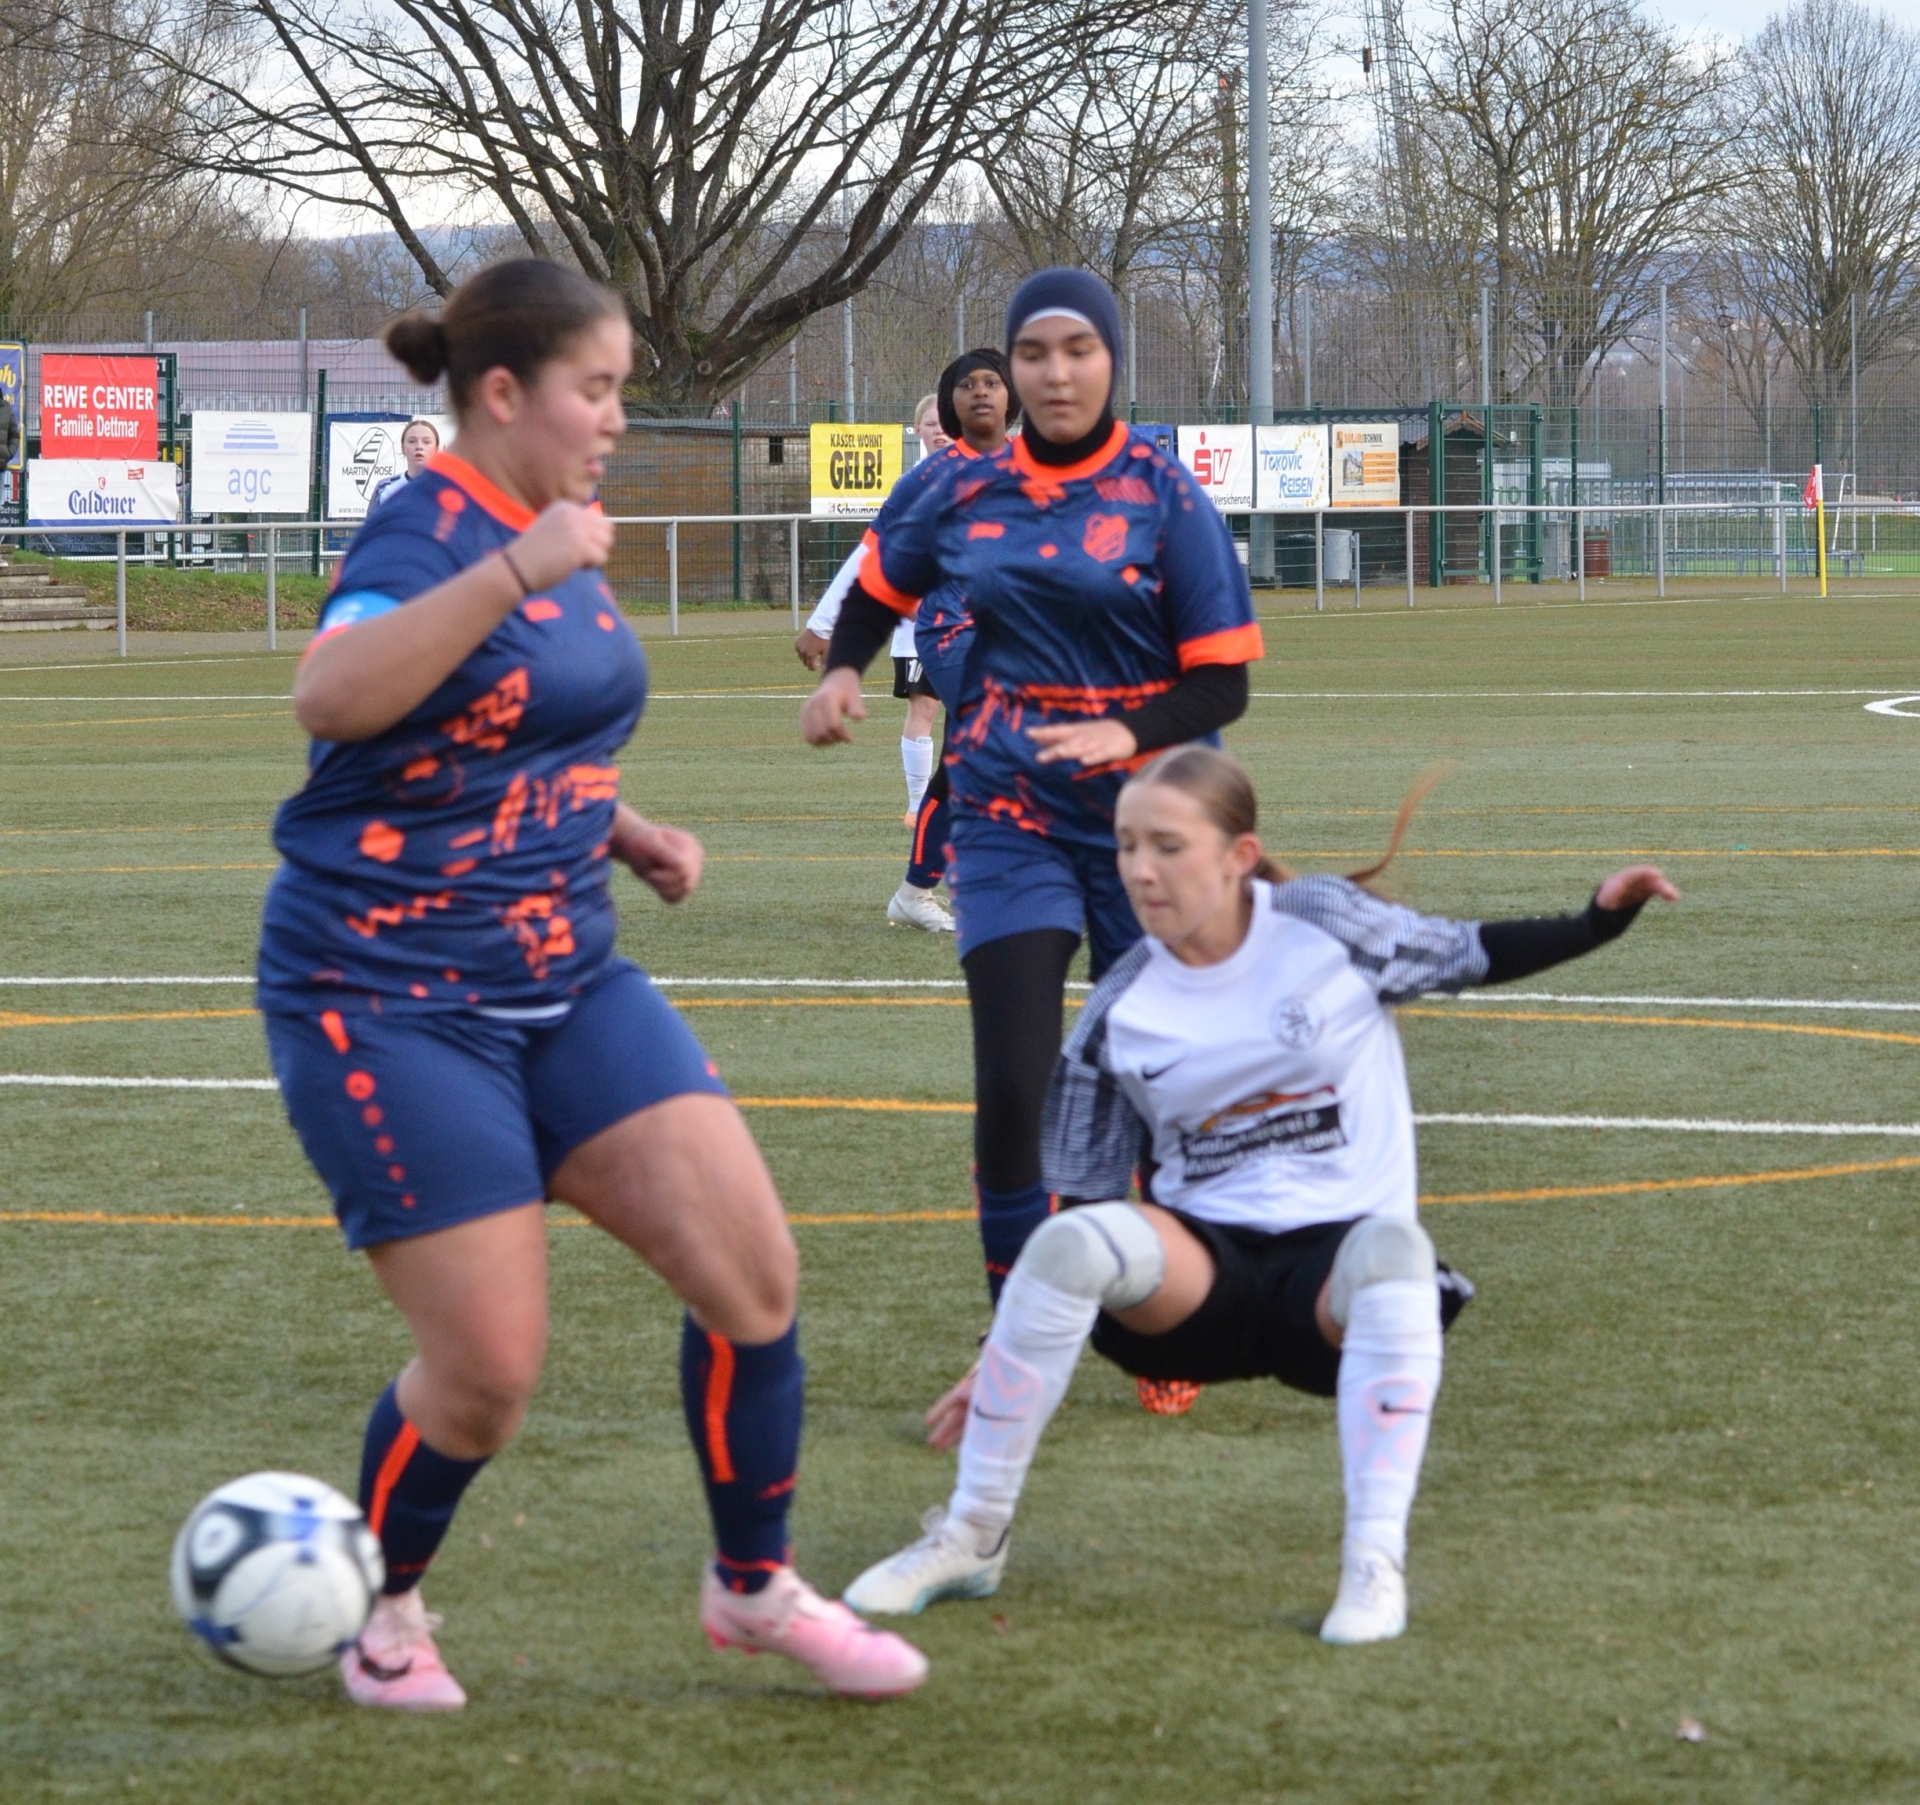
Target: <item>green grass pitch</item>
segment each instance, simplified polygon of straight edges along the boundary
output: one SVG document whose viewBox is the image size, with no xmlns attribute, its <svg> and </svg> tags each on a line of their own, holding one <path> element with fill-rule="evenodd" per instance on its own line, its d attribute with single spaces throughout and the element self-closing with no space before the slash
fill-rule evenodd
<svg viewBox="0 0 1920 1805">
<path fill-rule="evenodd" d="M 1455 1333 L 1411 1543 L 1411 1631 L 1395 1645 L 1331 1651 L 1312 1636 L 1336 1583 L 1341 1504 L 1331 1406 L 1259 1385 L 1210 1389 L 1184 1420 L 1144 1417 L 1126 1380 L 1089 1356 L 1037 1462 L 1001 1596 L 915 1620 L 934 1677 L 914 1699 L 880 1708 L 828 1700 L 792 1669 L 708 1650 L 693 1613 L 705 1518 L 674 1385 L 678 1314 L 661 1285 L 612 1242 L 555 1214 L 553 1357 L 524 1435 L 477 1483 L 428 1586 L 472 1706 L 454 1720 L 394 1721 L 349 1707 L 331 1676 L 274 1685 L 219 1668 L 189 1643 L 165 1598 L 169 1539 L 192 1501 L 227 1476 L 282 1465 L 351 1487 L 366 1407 L 405 1353 L 398 1322 L 339 1240 L 270 1093 L 0 1088 L 0 1802 L 132 1799 L 274 1805 L 450 1800 L 1069 1805 L 1110 1801 L 1818 1802 L 1920 1797 L 1919 1145 L 1912 1139 L 1441 1125 L 1421 1133 L 1429 1228 L 1482 1294 Z M 1340 868 L 1377 848 L 1408 780 L 1435 759 L 1458 767 L 1421 816 L 1394 885 L 1418 906 L 1472 915 L 1569 908 L 1628 856 L 1662 860 L 1687 893 L 1610 950 L 1523 988 L 1601 998 L 1919 998 L 1920 725 L 1863 706 L 1920 685 L 1914 586 L 1880 581 L 1829 601 L 1677 587 L 1672 605 L 1550 605 L 1510 588 L 1508 606 L 1272 614 L 1254 705 L 1229 738 L 1260 779 L 1270 846 L 1306 868 Z M 0 975 L 222 975 L 249 971 L 273 805 L 298 781 L 303 746 L 284 705 L 290 656 L 114 663 L 100 641 L 0 645 Z M 878 699 L 858 746 L 822 756 L 797 742 L 798 673 L 777 618 L 702 624 L 651 646 L 656 699 L 624 763 L 627 798 L 703 834 L 713 859 L 699 897 L 673 913 L 626 885 L 623 947 L 676 977 L 953 978 L 952 945 L 883 924 L 904 849 L 894 702 Z M 831 1590 L 906 1538 L 951 1474 L 919 1441 L 918 1413 L 961 1370 L 986 1317 L 972 1228 L 934 1216 L 968 1207 L 966 1115 L 756 1107 L 749 1114 L 800 1225 L 810 1412 L 796 1523 L 802 1569 Z M 1419 1110 L 1901 1124 L 1919 1120 L 1920 1014 L 1481 996 L 1408 1011 L 1403 1026 Z M 951 992 L 676 992 L 740 1095 L 966 1102 L 967 1021 Z M 0 1073 L 264 1077 L 267 1065 L 244 987 L 0 988 Z"/>
</svg>

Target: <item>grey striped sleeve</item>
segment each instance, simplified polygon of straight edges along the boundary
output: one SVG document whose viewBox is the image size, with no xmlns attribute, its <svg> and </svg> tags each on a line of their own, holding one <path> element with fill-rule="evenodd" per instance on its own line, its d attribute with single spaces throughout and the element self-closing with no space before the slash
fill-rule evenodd
<svg viewBox="0 0 1920 1805">
<path fill-rule="evenodd" d="M 1125 1198 L 1150 1140 L 1150 1130 L 1104 1062 L 1109 1012 L 1147 963 L 1148 950 L 1143 942 L 1130 949 L 1096 986 L 1058 1060 L 1044 1108 L 1041 1132 L 1041 1165 L 1044 1185 L 1056 1195 L 1087 1202 Z"/>
<path fill-rule="evenodd" d="M 1486 979 L 1489 967 L 1476 922 L 1424 915 L 1380 898 L 1345 878 L 1321 874 L 1274 886 L 1273 907 L 1324 931 L 1346 947 L 1353 966 L 1384 1004 L 1394 1004 L 1431 992 L 1456 992 Z"/>
</svg>

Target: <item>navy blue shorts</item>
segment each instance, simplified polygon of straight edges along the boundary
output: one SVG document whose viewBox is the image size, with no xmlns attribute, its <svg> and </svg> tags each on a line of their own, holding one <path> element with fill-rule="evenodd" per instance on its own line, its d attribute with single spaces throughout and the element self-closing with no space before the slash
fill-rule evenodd
<svg viewBox="0 0 1920 1805">
<path fill-rule="evenodd" d="M 686 1092 L 728 1093 L 687 1025 L 638 968 L 616 959 L 558 1023 L 509 1023 L 470 1012 L 376 1014 L 359 998 L 304 1014 L 270 1012 L 265 1017 L 269 1054 L 291 1123 L 331 1195 L 349 1246 L 357 1248 L 424 1234 L 545 1199 L 552 1174 L 573 1149 L 629 1114 Z"/>
<path fill-rule="evenodd" d="M 1038 929 L 1064 929 L 1090 940 L 1091 976 L 1097 980 L 1118 956 L 1140 939 L 1142 933 L 1120 881 L 1115 848 L 1049 838 L 1004 822 L 956 812 L 950 820 L 951 857 L 945 877 L 953 900 L 960 957 L 990 941 Z"/>
</svg>

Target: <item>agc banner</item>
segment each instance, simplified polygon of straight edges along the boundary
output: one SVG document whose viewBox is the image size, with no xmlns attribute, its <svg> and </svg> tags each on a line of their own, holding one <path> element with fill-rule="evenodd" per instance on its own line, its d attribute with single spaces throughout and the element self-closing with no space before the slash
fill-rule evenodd
<svg viewBox="0 0 1920 1805">
<path fill-rule="evenodd" d="M 1222 512 L 1248 512 L 1253 508 L 1255 492 L 1253 428 L 1247 425 L 1211 426 L 1181 425 L 1177 435 L 1178 454 L 1199 486 Z"/>
<path fill-rule="evenodd" d="M 196 515 L 229 514 L 305 515 L 310 504 L 312 417 L 305 413 L 240 413 L 197 411 L 192 415 L 190 509 Z"/>
<path fill-rule="evenodd" d="M 818 422 L 810 427 L 809 482 L 813 516 L 869 516 L 876 512 L 902 474 L 905 429 L 899 425 L 869 426 Z"/>
<path fill-rule="evenodd" d="M 1258 465 L 1258 511 L 1265 513 L 1306 512 L 1327 507 L 1329 496 L 1329 429 L 1323 424 L 1281 424 L 1254 427 Z"/>
<path fill-rule="evenodd" d="M 32 525 L 96 525 L 109 530 L 176 524 L 180 518 L 177 466 L 167 462 L 130 463 L 117 461 L 57 459 L 31 459 L 27 466 L 28 519 Z"/>
<path fill-rule="evenodd" d="M 40 433 L 42 457 L 51 460 L 74 459 L 153 460 L 158 458 L 158 364 L 154 356 L 118 356 L 43 352 L 40 361 Z"/>
</svg>

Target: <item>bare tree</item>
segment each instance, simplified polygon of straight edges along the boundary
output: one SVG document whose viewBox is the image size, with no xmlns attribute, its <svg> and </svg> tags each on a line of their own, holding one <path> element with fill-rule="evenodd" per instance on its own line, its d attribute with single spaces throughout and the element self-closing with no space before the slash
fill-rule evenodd
<svg viewBox="0 0 1920 1805">
<path fill-rule="evenodd" d="M 265 61 L 206 89 L 226 128 L 216 167 L 377 217 L 397 232 L 430 287 L 444 294 L 454 283 L 426 222 L 459 212 L 505 220 L 530 250 L 570 258 L 623 293 L 651 365 L 639 379 L 658 396 L 705 402 L 730 392 L 808 318 L 865 287 L 954 169 L 990 152 L 1004 124 L 1039 103 L 1066 57 L 1097 30 L 1088 0 L 635 0 L 594 0 L 574 6 L 515 0 L 213 0 L 216 9 L 261 33 Z M 1124 26 L 1126 5 L 1101 7 L 1100 27 Z"/>
<path fill-rule="evenodd" d="M 1494 372 L 1504 393 L 1542 385 L 1548 400 L 1563 404 L 1584 394 L 1595 355 L 1632 330 L 1652 304 L 1649 278 L 1681 257 L 1710 200 L 1724 189 L 1733 118 L 1720 103 L 1726 72 L 1718 54 L 1696 49 L 1638 13 L 1630 0 L 1449 0 L 1445 23 L 1412 48 L 1423 127 L 1421 172 L 1471 213 L 1479 260 L 1495 291 Z"/>
<path fill-rule="evenodd" d="M 1851 365 L 1855 330 L 1860 369 L 1912 357 L 1920 330 L 1920 35 L 1852 0 L 1807 0 L 1770 20 L 1742 52 L 1735 101 L 1743 122 L 1741 179 L 1720 221 L 1728 247 L 1714 274 L 1727 313 L 1747 322 L 1746 341 L 1766 344 L 1789 357 L 1806 401 L 1830 404 Z"/>
</svg>

